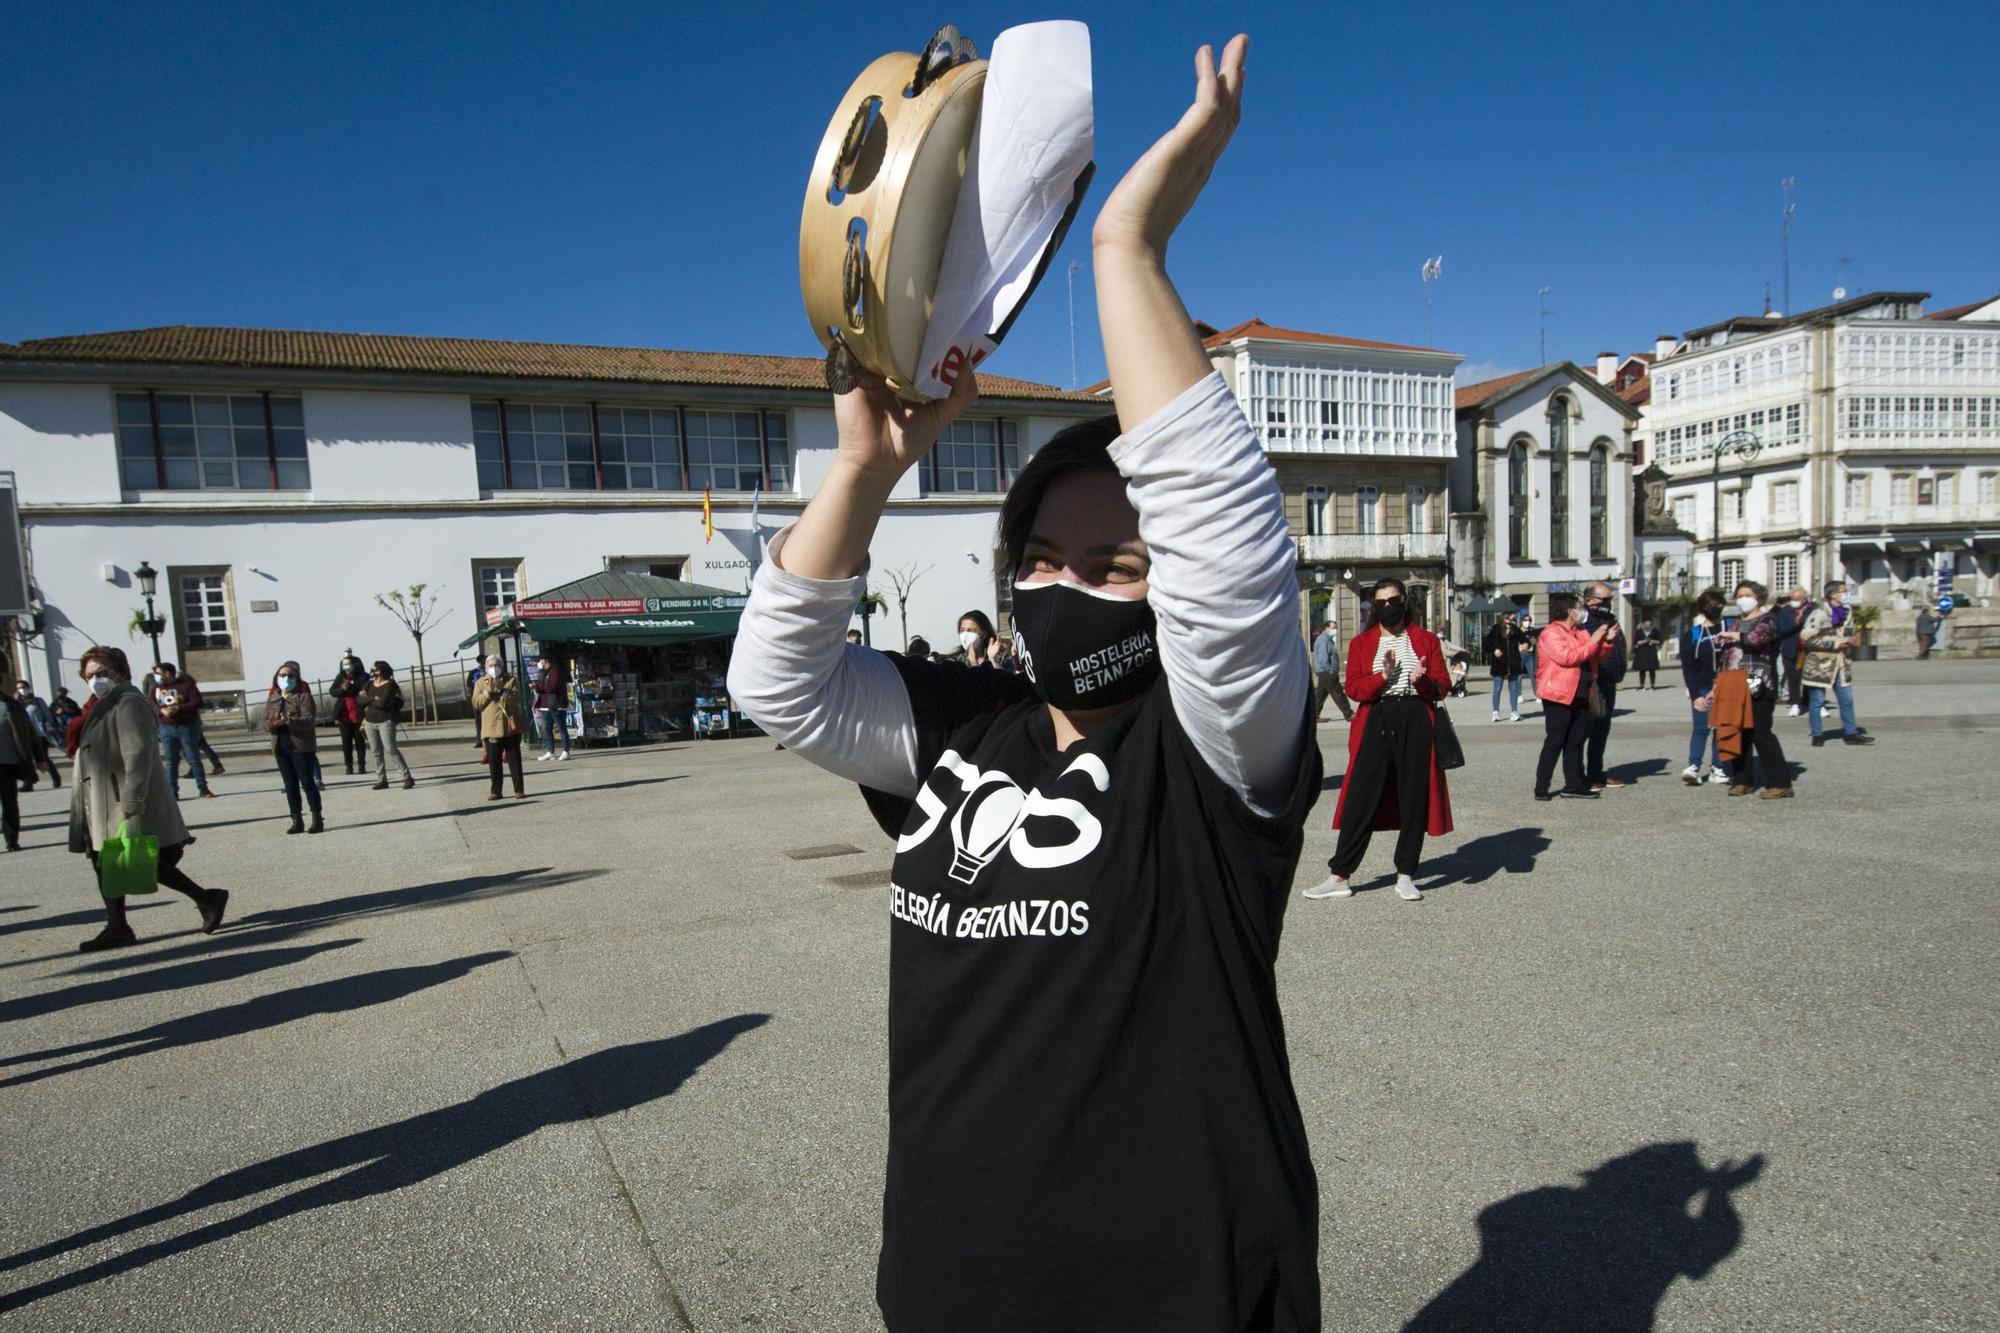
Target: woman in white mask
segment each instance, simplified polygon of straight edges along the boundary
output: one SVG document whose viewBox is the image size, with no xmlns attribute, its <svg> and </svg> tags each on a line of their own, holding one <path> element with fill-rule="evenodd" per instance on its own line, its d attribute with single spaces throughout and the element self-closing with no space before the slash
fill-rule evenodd
<svg viewBox="0 0 2000 1333">
<path fill-rule="evenodd" d="M 944 401 L 913 407 L 873 380 L 835 399 L 839 454 L 798 523 L 773 543 L 740 623 L 730 695 L 771 735 L 811 762 L 858 783 L 897 850 L 890 896 L 889 1145 L 877 1297 L 890 1328 L 1319 1328 L 1316 1180 L 1290 1078 L 1272 966 L 1321 766 L 1309 716 L 1310 668 L 1298 627 L 1294 555 L 1275 478 L 1241 409 L 1209 359 L 1164 267 L 1168 241 L 1196 200 L 1236 126 L 1247 39 L 1235 38 L 1220 59 L 1201 49 L 1194 103 L 1111 192 L 1092 231 L 1097 308 L 1118 414 L 1066 428 L 1028 460 L 1003 504 L 998 541 L 1012 569 L 1018 674 L 906 661 L 844 644 L 874 530 L 890 491 L 976 396 L 970 373 Z"/>
<path fill-rule="evenodd" d="M 1793 776 L 1773 723 L 1774 708 L 1780 693 L 1778 657 L 1783 645 L 1783 628 L 1773 608 L 1766 605 L 1767 590 L 1755 581 L 1745 581 L 1735 588 L 1734 618 L 1725 622 L 1726 628 L 1716 636 L 1723 649 L 1722 672 L 1743 671 L 1748 689 L 1750 726 L 1740 727 L 1740 759 L 1734 767 L 1729 795 L 1746 796 L 1756 789 L 1751 757 L 1754 752 L 1763 782 L 1762 799 L 1784 799 L 1793 797 Z"/>
<path fill-rule="evenodd" d="M 951 659 L 969 666 L 994 668 L 997 664 L 994 651 L 997 637 L 993 624 L 983 611 L 974 608 L 961 616 L 958 623 L 958 650 Z"/>
</svg>

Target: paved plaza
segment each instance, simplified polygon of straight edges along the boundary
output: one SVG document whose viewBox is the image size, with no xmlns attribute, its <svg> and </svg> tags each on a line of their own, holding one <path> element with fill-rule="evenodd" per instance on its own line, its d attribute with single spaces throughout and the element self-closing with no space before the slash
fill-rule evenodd
<svg viewBox="0 0 2000 1333">
<path fill-rule="evenodd" d="M 884 1135 L 888 847 L 851 789 L 759 739 L 604 752 L 528 767 L 531 800 L 488 804 L 471 744 L 454 736 L 410 748 L 422 784 L 410 793 L 332 776 L 325 836 L 284 837 L 283 799 L 267 756 L 235 752 L 213 800 L 183 806 L 199 835 L 185 868 L 234 896 L 225 930 L 203 938 L 190 904 L 166 892 L 131 913 L 141 945 L 105 956 L 74 952 L 101 917 L 83 860 L 64 851 L 66 792 L 25 795 L 28 852 L 0 859 L 0 1325 L 24 1330 L 871 1328 Z M 1622 695 L 1611 770 L 1636 782 L 1595 802 L 1534 803 L 1528 791 L 1540 717 L 1494 726 L 1480 695 L 1453 705 L 1469 764 L 1451 777 L 1458 832 L 1430 849 L 1421 904 L 1396 899 L 1379 839 L 1353 900 L 1291 903 L 1279 969 L 1297 1085 L 1321 1181 L 1323 1286 L 1328 1329 L 1989 1330 L 2000 1324 L 2000 1187 L 1996 1187 L 1994 763 L 2000 731 L 2000 662 L 1862 664 L 1858 699 L 1877 746 L 1807 748 L 1803 720 L 1782 721 L 1799 798 L 1769 803 L 1684 787 L 1685 703 L 1674 688 Z M 1345 730 L 1327 726 L 1328 795 L 1310 814 L 1301 885 L 1323 876 Z"/>
</svg>

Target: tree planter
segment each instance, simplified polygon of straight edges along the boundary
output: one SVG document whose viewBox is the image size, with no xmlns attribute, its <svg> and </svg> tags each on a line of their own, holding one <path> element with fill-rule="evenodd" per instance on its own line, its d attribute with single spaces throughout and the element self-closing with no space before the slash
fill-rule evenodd
<svg viewBox="0 0 2000 1333">
<path fill-rule="evenodd" d="M 1851 660 L 1858 661 L 1877 661 L 1877 649 L 1875 645 L 1869 644 L 1862 644 L 1854 647 L 1849 650 Z"/>
</svg>

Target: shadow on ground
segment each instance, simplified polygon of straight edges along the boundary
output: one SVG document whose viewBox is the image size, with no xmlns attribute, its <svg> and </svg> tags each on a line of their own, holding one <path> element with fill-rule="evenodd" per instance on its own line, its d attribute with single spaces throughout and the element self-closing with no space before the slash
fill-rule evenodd
<svg viewBox="0 0 2000 1333">
<path fill-rule="evenodd" d="M 179 1018 L 164 1021 L 126 1034 L 0 1058 L 0 1067 L 85 1056 L 60 1065 L 0 1080 L 0 1089 L 136 1056 L 233 1037 L 280 1026 L 313 1015 L 347 1012 L 389 1002 L 462 977 L 477 967 L 514 956 L 508 951 L 492 951 L 425 966 L 393 968 L 304 985 Z M 255 954 L 224 957 L 261 957 Z"/>
<path fill-rule="evenodd" d="M 1441 857 L 1429 861 L 1421 868 L 1425 875 L 1434 877 L 1419 886 L 1427 891 L 1453 884 L 1480 884 L 1499 874 L 1527 874 L 1532 872 L 1538 857 L 1552 846 L 1552 841 L 1541 828 L 1519 827 L 1469 840 Z"/>
<path fill-rule="evenodd" d="M 275 1190 L 289 1191 L 236 1215 L 103 1258 L 0 1296 L 0 1311 L 15 1310 L 48 1296 L 134 1270 L 309 1210 L 351 1202 L 415 1186 L 548 1127 L 626 1111 L 669 1095 L 739 1035 L 767 1023 L 769 1014 L 739 1014 L 670 1038 L 606 1049 L 488 1090 L 470 1100 L 286 1154 L 223 1175 L 173 1200 L 0 1260 L 0 1271 L 12 1271 Z M 332 1172 L 343 1173 L 316 1183 L 305 1183 Z"/>
<path fill-rule="evenodd" d="M 328 950 L 347 947 L 360 941 L 348 939 L 310 945 L 253 952 L 235 952 L 18 997 L 0 1003 L 0 1023 L 17 1022 L 81 1006 L 234 980 L 275 967 L 287 965 Z"/>
<path fill-rule="evenodd" d="M 1405 1325 L 1404 1333 L 1537 1333 L 1559 1329 L 1571 1333 L 1643 1333 L 1654 1328 L 1658 1306 L 1677 1277 L 1699 1281 L 1740 1246 L 1744 1227 L 1730 1195 L 1757 1178 L 1766 1161 L 1762 1155 L 1710 1169 L 1703 1164 L 1695 1143 L 1682 1141 L 1651 1144 L 1583 1172 L 1583 1186 L 1543 1186 L 1488 1206 L 1476 1219 L 1482 1245 L 1478 1259 Z"/>
</svg>

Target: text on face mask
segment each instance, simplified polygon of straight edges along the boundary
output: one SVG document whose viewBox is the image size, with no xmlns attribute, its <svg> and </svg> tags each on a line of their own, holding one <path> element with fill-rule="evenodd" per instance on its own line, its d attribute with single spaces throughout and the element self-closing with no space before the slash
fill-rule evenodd
<svg viewBox="0 0 2000 1333">
<path fill-rule="evenodd" d="M 1079 695 L 1117 680 L 1145 663 L 1154 648 L 1151 630 L 1142 630 L 1113 645 L 1072 660 L 1069 665 L 1072 675 L 1074 689 Z"/>
</svg>

